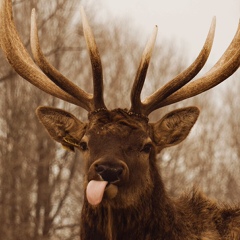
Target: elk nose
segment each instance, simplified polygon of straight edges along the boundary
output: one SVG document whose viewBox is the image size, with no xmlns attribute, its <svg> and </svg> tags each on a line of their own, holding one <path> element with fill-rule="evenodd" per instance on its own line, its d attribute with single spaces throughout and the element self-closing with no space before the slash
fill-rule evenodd
<svg viewBox="0 0 240 240">
<path fill-rule="evenodd" d="M 96 165 L 95 168 L 96 172 L 101 176 L 104 181 L 107 181 L 112 183 L 120 180 L 120 175 L 121 175 L 123 171 L 123 167 L 119 166 L 120 167 L 111 167 L 106 165 L 100 164 L 102 165 Z"/>
</svg>

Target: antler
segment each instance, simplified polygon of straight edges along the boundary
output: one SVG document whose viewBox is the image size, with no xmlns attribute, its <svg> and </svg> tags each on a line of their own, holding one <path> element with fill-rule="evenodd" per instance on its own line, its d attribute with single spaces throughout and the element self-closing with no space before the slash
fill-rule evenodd
<svg viewBox="0 0 240 240">
<path fill-rule="evenodd" d="M 132 104 L 131 111 L 148 115 L 153 111 L 157 109 L 183 100 L 192 97 L 210 89 L 222 82 L 234 73 L 238 68 L 240 64 L 240 23 L 237 32 L 234 38 L 229 46 L 217 63 L 213 66 L 211 70 L 201 77 L 192 82 L 190 82 L 198 73 L 203 67 L 207 60 L 211 50 L 215 31 L 216 19 L 214 18 L 211 25 L 206 41 L 200 53 L 194 62 L 185 70 L 142 102 L 140 99 L 140 94 L 144 80 L 139 78 L 142 74 L 142 72 L 146 72 L 146 66 L 141 68 L 141 63 L 145 61 L 149 62 L 149 59 L 145 60 L 146 53 L 143 54 L 142 58 L 132 90 Z M 154 43 L 152 40 L 152 47 L 148 49 L 151 54 Z M 137 101 L 136 105 L 133 101 Z M 155 35 L 154 31 L 153 35 Z"/>
<path fill-rule="evenodd" d="M 103 78 L 101 61 L 92 31 L 87 20 L 84 10 L 81 7 L 83 30 L 89 53 L 92 67 L 93 77 L 93 95 L 85 92 L 55 69 L 46 59 L 41 50 L 38 37 L 35 10 L 32 11 L 31 24 L 31 48 L 36 65 L 31 58 L 20 39 L 13 21 L 11 0 L 1 0 L 0 3 L 0 44 L 9 62 L 18 74 L 40 89 L 54 96 L 79 106 L 89 111 L 91 111 L 102 108 L 106 108 L 103 99 Z M 155 42 L 157 34 L 157 27 L 155 27 L 153 33 L 144 50 L 131 92 L 131 106 L 130 111 L 140 114 L 148 115 L 153 111 L 164 106 L 172 104 L 197 95 L 212 88 L 226 79 L 234 73 L 238 68 L 240 64 L 240 22 L 236 35 L 225 52 L 216 64 L 203 76 L 191 82 L 190 82 L 199 72 L 203 67 L 207 60 L 212 47 L 215 31 L 216 19 L 214 18 L 211 25 L 206 41 L 200 53 L 196 59 L 189 67 L 142 102 L 140 97 Z"/>
<path fill-rule="evenodd" d="M 152 54 L 154 45 L 156 40 L 158 28 L 156 25 L 155 27 L 152 34 L 152 35 L 148 41 L 144 50 L 138 69 L 135 79 L 132 89 L 131 94 L 131 101 L 132 105 L 130 111 L 133 112 L 137 113 L 141 113 L 141 105 L 142 105 L 140 97 L 143 86 L 146 76 L 148 68 Z"/>
<path fill-rule="evenodd" d="M 87 93 L 80 88 L 65 77 L 52 66 L 43 55 L 39 43 L 35 13 L 35 10 L 32 11 L 31 24 L 31 46 L 33 55 L 37 65 L 35 64 L 25 48 L 18 34 L 13 21 L 12 12 L 12 5 L 11 0 L 1 0 L 0 11 L 1 28 L 0 29 L 0 44 L 9 62 L 18 74 L 40 89 L 54 96 L 79 106 L 89 111 L 90 111 L 100 108 L 106 108 L 103 99 L 102 69 L 101 62 L 96 44 L 92 32 L 90 28 L 83 9 L 81 9 L 84 34 L 87 43 L 92 65 L 94 89 L 94 95 Z"/>
</svg>

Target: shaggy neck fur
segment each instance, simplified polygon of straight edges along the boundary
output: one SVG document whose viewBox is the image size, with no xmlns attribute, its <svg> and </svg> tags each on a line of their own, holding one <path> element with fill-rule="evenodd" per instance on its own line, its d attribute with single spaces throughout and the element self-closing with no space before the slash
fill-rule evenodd
<svg viewBox="0 0 240 240">
<path fill-rule="evenodd" d="M 100 205 L 97 207 L 91 207 L 85 199 L 81 219 L 81 240 L 131 240 L 135 239 L 140 240 L 227 240 L 240 240 L 240 209 L 217 205 L 215 202 L 210 200 L 200 193 L 195 190 L 189 195 L 184 195 L 175 201 L 169 198 L 165 191 L 161 178 L 157 171 L 156 165 L 152 173 L 154 179 L 155 185 L 151 193 L 141 197 L 137 205 L 124 209 Z"/>
</svg>

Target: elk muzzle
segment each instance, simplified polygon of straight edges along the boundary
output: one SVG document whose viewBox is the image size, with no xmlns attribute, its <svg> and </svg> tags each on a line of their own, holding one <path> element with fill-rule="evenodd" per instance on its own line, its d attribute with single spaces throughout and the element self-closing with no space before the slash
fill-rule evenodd
<svg viewBox="0 0 240 240">
<path fill-rule="evenodd" d="M 88 182 L 86 190 L 86 196 L 88 201 L 92 206 L 97 205 L 102 202 L 103 198 L 109 200 L 113 199 L 117 196 L 120 186 L 124 185 L 127 181 L 129 177 L 129 170 L 127 165 L 123 161 L 114 159 L 111 160 L 106 158 L 102 158 L 94 162 L 90 167 L 88 173 Z"/>
</svg>

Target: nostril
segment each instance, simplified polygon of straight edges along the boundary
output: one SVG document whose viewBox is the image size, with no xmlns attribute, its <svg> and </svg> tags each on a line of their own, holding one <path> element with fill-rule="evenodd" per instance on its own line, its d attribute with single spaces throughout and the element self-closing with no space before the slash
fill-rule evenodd
<svg viewBox="0 0 240 240">
<path fill-rule="evenodd" d="M 95 167 L 96 172 L 99 174 L 100 174 L 105 171 L 108 167 L 104 165 L 98 165 L 98 163 Z"/>
<path fill-rule="evenodd" d="M 104 165 L 96 165 L 95 167 L 95 171 L 101 176 L 103 180 L 110 182 L 114 182 L 118 181 L 123 172 L 123 167 L 111 167 Z"/>
<path fill-rule="evenodd" d="M 116 172 L 119 177 L 122 173 L 123 171 L 123 169 L 124 168 L 120 167 L 116 169 Z"/>
</svg>

